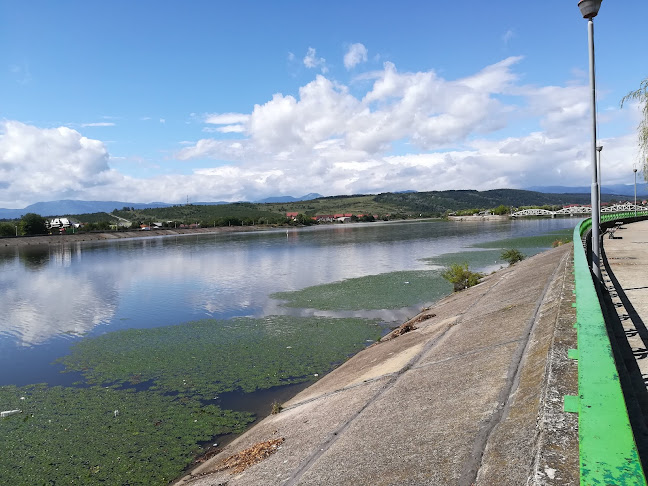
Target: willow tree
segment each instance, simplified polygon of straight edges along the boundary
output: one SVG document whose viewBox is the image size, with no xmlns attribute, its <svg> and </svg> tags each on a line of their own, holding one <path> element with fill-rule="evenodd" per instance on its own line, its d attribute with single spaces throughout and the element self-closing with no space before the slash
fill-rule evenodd
<svg viewBox="0 0 648 486">
<path fill-rule="evenodd" d="M 627 102 L 634 101 L 638 102 L 642 110 L 642 118 L 638 126 L 638 142 L 640 154 L 640 158 L 643 168 L 643 172 L 644 180 L 648 181 L 648 77 L 641 81 L 640 88 L 629 93 L 621 99 L 621 108 Z"/>
</svg>

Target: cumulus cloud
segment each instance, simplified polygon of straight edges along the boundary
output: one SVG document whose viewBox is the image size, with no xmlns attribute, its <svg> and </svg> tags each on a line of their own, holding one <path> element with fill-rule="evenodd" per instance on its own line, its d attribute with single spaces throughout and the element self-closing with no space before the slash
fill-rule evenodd
<svg viewBox="0 0 648 486">
<path fill-rule="evenodd" d="M 322 73 L 327 73 L 328 69 L 326 65 L 326 60 L 323 58 L 318 58 L 316 54 L 316 49 L 309 47 L 306 55 L 303 59 L 304 65 L 308 68 L 320 68 Z"/>
<path fill-rule="evenodd" d="M 236 124 L 238 125 L 227 125 L 219 127 L 204 127 L 202 132 L 213 133 L 241 133 L 245 131 L 245 127 L 242 125 Z"/>
<path fill-rule="evenodd" d="M 31 203 L 35 200 L 49 200 L 83 193 L 84 189 L 94 185 L 109 184 L 115 178 L 108 165 L 109 156 L 104 144 L 100 141 L 86 138 L 75 130 L 65 127 L 44 129 L 14 121 L 5 121 L 0 124 L 0 180 L 9 182 L 9 186 L 0 192 L 0 204 L 4 207 L 21 207 L 21 203 Z"/>
<path fill-rule="evenodd" d="M 447 79 L 433 70 L 401 73 L 393 63 L 386 62 L 382 69 L 364 74 L 365 90 L 354 89 L 320 74 L 293 94 L 278 93 L 254 106 L 250 113 L 216 113 L 193 116 L 203 123 L 203 139 L 182 144 L 165 164 L 183 164 L 182 174 L 167 173 L 143 181 L 123 175 L 108 167 L 109 158 L 103 142 L 87 139 L 70 128 L 43 129 L 16 122 L 5 122 L 0 137 L 0 207 L 22 207 L 19 203 L 61 198 L 100 199 L 181 202 L 189 195 L 194 200 L 254 200 L 272 195 L 316 192 L 327 195 L 403 190 L 484 189 L 538 185 L 588 185 L 590 173 L 588 91 L 586 84 L 569 82 L 561 86 L 535 86 L 520 84 L 521 57 L 509 57 L 461 78 Z M 636 151 L 634 133 L 604 139 L 604 183 L 625 182 L 628 178 L 624 166 Z M 636 110 L 615 110 L 605 117 L 632 119 Z"/>
<path fill-rule="evenodd" d="M 355 43 L 350 46 L 347 52 L 344 57 L 344 64 L 347 70 L 351 69 L 360 63 L 367 61 L 368 52 L 366 48 L 363 44 L 359 43 Z"/>
<path fill-rule="evenodd" d="M 545 183 L 555 185 L 569 178 L 571 184 L 588 184 L 588 137 L 587 87 L 579 84 L 563 86 L 521 86 L 516 69 L 522 57 L 509 57 L 461 79 L 445 79 L 432 70 L 421 72 L 399 72 L 393 63 L 386 62 L 382 70 L 364 74 L 364 79 L 373 81 L 362 97 L 354 96 L 346 86 L 320 75 L 300 89 L 297 96 L 278 93 L 265 103 L 256 105 L 245 122 L 245 137 L 235 140 L 204 139 L 179 151 L 176 156 L 181 160 L 212 159 L 227 162 L 214 169 L 202 169 L 201 175 L 216 178 L 221 186 L 238 187 L 237 193 L 261 194 L 267 185 L 266 193 L 300 193 L 306 190 L 327 194 L 373 192 L 404 189 L 425 190 L 467 188 L 523 187 Z M 497 136 L 501 130 L 513 130 L 522 121 L 536 129 L 520 136 Z M 617 138 L 618 151 L 631 150 L 631 141 Z"/>
</svg>

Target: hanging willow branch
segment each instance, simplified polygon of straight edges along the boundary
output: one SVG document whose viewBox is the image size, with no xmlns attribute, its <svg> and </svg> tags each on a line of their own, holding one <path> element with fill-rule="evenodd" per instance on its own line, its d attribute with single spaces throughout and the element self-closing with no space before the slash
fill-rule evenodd
<svg viewBox="0 0 648 486">
<path fill-rule="evenodd" d="M 638 143 L 640 151 L 640 155 L 643 166 L 643 172 L 644 180 L 648 181 L 648 78 L 641 81 L 640 88 L 625 95 L 620 102 L 621 108 L 622 108 L 625 102 L 636 101 L 641 105 L 643 117 L 638 126 Z"/>
</svg>

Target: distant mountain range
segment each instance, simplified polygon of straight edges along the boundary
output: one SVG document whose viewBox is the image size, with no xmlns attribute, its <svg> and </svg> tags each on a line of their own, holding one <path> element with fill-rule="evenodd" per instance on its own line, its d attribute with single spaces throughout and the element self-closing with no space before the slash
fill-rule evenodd
<svg viewBox="0 0 648 486">
<path fill-rule="evenodd" d="M 110 213 L 115 209 L 121 209 L 125 207 L 140 209 L 145 209 L 169 207 L 175 205 L 161 202 L 141 203 L 110 201 L 57 200 L 59 201 L 39 202 L 22 209 L 6 209 L 0 208 L 0 219 L 17 219 L 28 213 L 35 213 L 47 217 L 74 215 L 104 212 Z M 584 195 L 590 192 L 590 186 L 532 186 L 518 192 L 531 191 L 545 194 Z M 602 194 L 613 195 L 613 199 L 618 198 L 632 199 L 634 195 L 634 185 L 617 185 L 602 186 Z M 322 194 L 310 193 L 300 197 L 284 196 L 270 197 L 252 202 L 257 203 L 291 203 L 322 198 Z M 643 199 L 648 198 L 648 191 L 644 182 L 637 185 L 637 197 Z M 214 205 L 229 204 L 229 202 L 219 201 L 215 202 L 192 202 L 191 205 Z M 390 193 L 403 196 L 416 194 L 416 191 L 407 190 Z M 454 193 L 468 193 L 472 191 L 448 191 Z M 531 201 L 532 197 L 528 195 L 520 198 Z M 477 201 L 473 201 L 474 205 L 480 206 Z M 584 196 L 578 196 L 579 202 Z M 523 204 L 534 204 L 532 201 Z M 557 198 L 561 201 L 566 198 Z"/>
<path fill-rule="evenodd" d="M 592 187 L 588 186 L 532 186 L 523 189 L 526 190 L 544 193 L 569 194 L 582 193 L 590 193 Z M 614 185 L 603 185 L 601 189 L 601 194 L 606 194 L 626 196 L 634 196 L 634 184 L 618 184 Z M 641 183 L 637 182 L 637 197 L 645 198 L 648 194 L 646 183 Z"/>
<path fill-rule="evenodd" d="M 315 199 L 322 197 L 324 197 L 320 194 L 316 193 L 310 193 L 303 196 L 297 198 L 290 196 L 286 196 L 270 197 L 260 200 L 253 202 L 260 203 L 285 203 L 303 201 Z"/>
<path fill-rule="evenodd" d="M 57 200 L 59 201 L 38 202 L 21 209 L 10 209 L 0 208 L 0 219 L 16 219 L 21 217 L 27 213 L 35 213 L 46 217 L 95 213 L 102 212 L 111 212 L 115 209 L 121 209 L 124 207 L 132 207 L 136 209 L 141 209 L 169 207 L 174 205 L 162 202 L 140 203 L 113 201 Z M 323 197 L 319 194 L 315 193 L 311 193 L 298 198 L 290 196 L 271 197 L 255 202 L 259 203 L 282 202 L 295 202 Z M 230 202 L 222 201 L 216 202 L 191 202 L 195 205 L 210 205 L 227 204 Z"/>
</svg>

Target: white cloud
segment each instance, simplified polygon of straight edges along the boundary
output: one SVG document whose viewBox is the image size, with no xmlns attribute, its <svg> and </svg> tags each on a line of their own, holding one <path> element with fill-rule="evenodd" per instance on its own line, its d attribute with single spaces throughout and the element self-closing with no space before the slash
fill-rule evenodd
<svg viewBox="0 0 648 486">
<path fill-rule="evenodd" d="M 324 74 L 328 72 L 328 68 L 326 65 L 326 60 L 323 58 L 317 58 L 316 51 L 313 47 L 309 47 L 306 55 L 303 59 L 304 65 L 308 68 L 315 68 L 319 67 Z"/>
<path fill-rule="evenodd" d="M 196 116 L 204 125 L 205 137 L 192 143 L 183 142 L 171 159 L 163 160 L 167 173 L 142 181 L 110 169 L 105 142 L 90 140 L 70 128 L 43 129 L 16 122 L 5 122 L 0 133 L 0 181 L 10 181 L 9 187 L 0 187 L 0 207 L 20 207 L 39 200 L 67 198 L 181 202 L 189 195 L 194 200 L 253 200 L 277 194 L 302 194 L 315 191 L 327 195 L 403 190 L 478 189 L 540 185 L 588 185 L 590 174 L 588 88 L 584 83 L 567 83 L 562 86 L 532 86 L 519 83 L 520 57 L 510 57 L 462 78 L 447 79 L 433 71 L 399 72 L 394 64 L 385 62 L 383 69 L 363 75 L 370 82 L 361 93 L 320 74 L 293 94 L 277 93 L 264 102 L 256 104 L 250 113 L 219 113 Z M 626 165 L 636 161 L 635 132 L 604 139 L 604 183 L 632 182 Z M 626 123 L 629 130 L 635 130 L 637 110 L 615 110 L 600 118 L 603 129 L 607 119 Z M 173 174 L 173 163 L 183 163 L 185 174 Z"/>
<path fill-rule="evenodd" d="M 351 45 L 344 57 L 344 65 L 348 70 L 354 67 L 360 63 L 367 61 L 368 52 L 366 48 L 362 43 L 356 43 Z"/>
<path fill-rule="evenodd" d="M 226 126 L 212 127 L 205 127 L 201 130 L 206 133 L 242 133 L 245 131 L 245 127 L 242 125 L 224 125 Z"/>
<path fill-rule="evenodd" d="M 364 79 L 374 80 L 362 99 L 352 95 L 347 87 L 320 75 L 299 90 L 298 96 L 276 94 L 266 103 L 256 105 L 246 124 L 245 137 L 237 141 L 204 139 L 178 152 L 176 156 L 182 160 L 214 158 L 222 164 L 213 170 L 203 169 L 202 176 L 217 177 L 221 186 L 239 187 L 241 195 L 246 190 L 256 194 L 264 189 L 253 184 L 243 188 L 242 180 L 265 180 L 272 188 L 264 193 L 301 193 L 305 189 L 326 194 L 373 192 L 404 189 L 426 190 L 460 188 L 522 187 L 541 184 L 561 184 L 567 176 L 573 185 L 589 183 L 587 131 L 588 127 L 587 88 L 582 85 L 536 87 L 518 84 L 518 76 L 513 70 L 523 58 L 510 57 L 463 78 L 452 80 L 442 78 L 433 71 L 400 73 L 392 63 L 386 63 L 381 71 L 365 74 Z M 515 130 L 521 121 L 537 129 L 521 136 L 496 136 L 501 129 Z M 617 138 L 618 151 L 631 150 L 630 141 Z M 400 154 L 391 153 L 397 146 Z"/>
<path fill-rule="evenodd" d="M 0 180 L 9 182 L 8 187 L 0 190 L 0 207 L 21 207 L 34 201 L 55 199 L 82 194 L 88 187 L 108 184 L 114 181 L 116 174 L 112 173 L 107 165 L 109 156 L 104 144 L 97 140 L 88 139 L 75 130 L 65 127 L 44 129 L 14 121 L 0 122 Z"/>
<path fill-rule="evenodd" d="M 502 36 L 502 40 L 505 45 L 508 45 L 509 43 L 516 35 L 513 29 L 508 29 Z"/>
<path fill-rule="evenodd" d="M 218 131 L 222 133 L 241 133 L 245 131 L 245 127 L 242 125 L 237 125 L 239 124 L 235 125 L 227 125 L 220 127 L 217 128 Z"/>
<path fill-rule="evenodd" d="M 223 113 L 221 114 L 209 114 L 205 116 L 205 123 L 223 125 L 227 125 L 244 123 L 248 120 L 250 116 L 246 114 L 236 113 Z"/>
<path fill-rule="evenodd" d="M 111 127 L 117 125 L 113 122 L 95 122 L 93 123 L 85 123 L 80 126 L 84 127 Z"/>
</svg>

